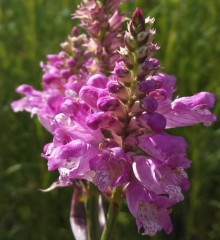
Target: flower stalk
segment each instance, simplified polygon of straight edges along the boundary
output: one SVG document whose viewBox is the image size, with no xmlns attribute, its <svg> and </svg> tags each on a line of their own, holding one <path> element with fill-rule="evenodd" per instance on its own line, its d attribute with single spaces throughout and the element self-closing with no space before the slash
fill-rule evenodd
<svg viewBox="0 0 220 240">
<path fill-rule="evenodd" d="M 101 237 L 101 240 L 111 240 L 112 238 L 112 236 L 116 222 L 118 216 L 121 208 L 122 200 L 122 188 L 120 187 L 118 187 L 114 189 L 113 192 L 110 202 L 108 211 L 107 216 L 107 221 Z"/>
<path fill-rule="evenodd" d="M 95 240 L 100 239 L 100 235 L 99 216 L 99 193 L 96 187 L 92 183 L 88 183 L 88 188 L 87 197 L 85 202 L 86 214 L 87 225 L 88 233 L 88 240 Z"/>
</svg>

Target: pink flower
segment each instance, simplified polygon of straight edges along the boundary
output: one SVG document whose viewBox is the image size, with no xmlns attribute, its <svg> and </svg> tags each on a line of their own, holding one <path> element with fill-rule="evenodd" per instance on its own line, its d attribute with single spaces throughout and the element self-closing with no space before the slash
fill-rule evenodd
<svg viewBox="0 0 220 240">
<path fill-rule="evenodd" d="M 90 165 L 91 169 L 95 171 L 95 175 L 93 179 L 93 182 L 97 185 L 100 190 L 100 191 L 104 192 L 107 188 L 112 187 L 110 188 L 117 186 L 127 183 L 130 176 L 130 165 L 125 153 L 124 153 L 123 149 L 119 147 L 114 147 L 116 148 L 108 148 L 99 153 L 100 154 L 90 161 Z"/>
<path fill-rule="evenodd" d="M 166 199 L 162 196 L 157 196 L 149 191 L 145 188 L 137 183 L 136 181 L 131 181 L 127 187 L 126 192 L 127 203 L 130 211 L 136 219 L 136 222 L 140 233 L 143 227 L 143 235 L 153 236 L 159 231 L 163 229 L 168 235 L 172 230 L 172 226 L 169 214 L 169 210 L 167 208 L 171 206 L 170 201 Z"/>
<path fill-rule="evenodd" d="M 201 92 L 189 97 L 184 97 L 175 99 L 171 104 L 170 108 L 165 111 L 164 114 L 167 120 L 167 128 L 180 127 L 193 125 L 202 122 L 205 126 L 209 126 L 212 122 L 216 121 L 216 117 L 210 111 L 210 109 L 214 107 L 215 98 L 213 94 L 206 92 Z"/>
</svg>

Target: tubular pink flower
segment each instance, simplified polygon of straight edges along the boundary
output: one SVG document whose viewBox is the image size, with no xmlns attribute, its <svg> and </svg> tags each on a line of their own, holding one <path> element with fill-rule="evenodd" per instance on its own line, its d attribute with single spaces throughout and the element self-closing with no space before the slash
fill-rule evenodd
<svg viewBox="0 0 220 240">
<path fill-rule="evenodd" d="M 126 189 L 126 196 L 129 209 L 136 219 L 136 221 L 139 231 L 143 228 L 143 235 L 154 236 L 158 230 L 159 231 L 163 229 L 168 235 L 172 230 L 172 226 L 169 214 L 169 210 L 167 208 L 172 205 L 169 200 L 166 199 L 162 196 L 157 196 L 149 191 L 145 188 L 137 183 L 135 180 L 129 183 Z"/>
<path fill-rule="evenodd" d="M 186 159 L 186 150 L 187 146 L 185 141 L 182 137 L 176 136 L 172 136 L 164 133 L 160 134 L 157 133 L 153 134 L 144 134 L 136 138 L 137 140 L 136 144 L 144 151 L 151 156 L 162 162 L 174 167 L 182 167 L 186 168 L 190 166 L 190 162 Z"/>
<path fill-rule="evenodd" d="M 167 128 L 181 127 L 193 125 L 202 122 L 205 126 L 209 126 L 212 122 L 216 121 L 216 119 L 215 115 L 211 113 L 209 109 L 213 108 L 215 100 L 215 98 L 213 94 L 206 92 L 202 92 L 194 95 L 190 97 L 184 97 L 175 99 L 172 103 L 170 107 L 164 114 L 167 120 Z"/>
<path fill-rule="evenodd" d="M 99 189 L 103 192 L 107 190 L 107 188 L 112 187 L 110 188 L 117 186 L 127 183 L 129 179 L 130 175 L 130 170 L 131 170 L 129 162 L 122 148 L 117 147 L 115 148 L 106 148 L 108 149 L 102 151 L 100 154 L 90 161 L 90 165 L 91 169 L 95 171 L 95 175 L 93 179 L 93 182 L 97 185 Z"/>
</svg>

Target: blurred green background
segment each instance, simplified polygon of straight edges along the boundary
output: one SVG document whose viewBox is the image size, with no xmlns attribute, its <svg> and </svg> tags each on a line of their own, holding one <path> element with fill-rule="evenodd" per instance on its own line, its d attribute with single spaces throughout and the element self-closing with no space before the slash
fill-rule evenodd
<svg viewBox="0 0 220 240">
<path fill-rule="evenodd" d="M 74 11 L 79 1 L 69 0 L 0 0 L 0 240 L 66 240 L 73 239 L 69 223 L 69 210 L 72 188 L 60 189 L 47 193 L 40 192 L 38 188 L 44 188 L 50 185 L 57 177 L 57 173 L 52 173 L 47 171 L 46 161 L 40 157 L 43 145 L 52 139 L 39 124 L 35 118 L 31 119 L 28 113 L 14 114 L 9 106 L 11 102 L 19 97 L 15 92 L 15 88 L 22 83 L 27 83 L 39 88 L 42 74 L 39 64 L 48 53 L 55 53 L 59 51 L 59 43 L 65 40 L 74 23 L 70 18 L 70 14 Z M 122 10 L 130 17 L 136 5 L 141 7 L 145 14 L 156 18 L 156 25 L 157 33 L 156 42 L 162 47 L 157 55 L 165 69 L 166 73 L 176 75 L 178 84 L 177 95 L 189 95 L 202 90 L 214 92 L 219 99 L 220 94 L 220 0 L 140 0 L 138 1 L 128 1 L 122 6 Z M 218 121 L 208 128 L 198 126 L 175 130 L 175 134 L 184 135 L 189 143 L 188 155 L 192 162 L 192 166 L 189 172 L 190 180 L 192 184 L 190 191 L 185 194 L 186 200 L 174 207 L 172 215 L 175 231 L 168 237 L 161 233 L 152 239 L 163 240 L 167 239 L 176 240 L 220 240 L 220 150 L 219 146 L 220 132 L 220 125 Z M 118 221 L 116 233 L 113 240 L 131 240 L 148 239 L 138 235 L 134 220 L 128 213 L 125 205 Z M 218 102 L 214 110 L 217 115 L 220 111 L 220 105 Z"/>
</svg>

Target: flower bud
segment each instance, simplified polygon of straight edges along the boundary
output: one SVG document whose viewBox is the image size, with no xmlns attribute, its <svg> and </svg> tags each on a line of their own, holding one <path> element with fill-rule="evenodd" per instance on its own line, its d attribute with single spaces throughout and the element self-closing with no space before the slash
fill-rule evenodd
<svg viewBox="0 0 220 240">
<path fill-rule="evenodd" d="M 157 107 L 158 107 L 158 103 L 154 98 L 146 96 L 146 97 L 142 99 L 140 105 L 141 103 L 141 107 L 149 113 L 154 113 L 152 112 L 156 111 Z"/>
<path fill-rule="evenodd" d="M 166 99 L 167 95 L 167 92 L 163 89 L 157 89 L 149 93 L 149 96 L 153 98 L 158 102 L 160 102 Z"/>
<path fill-rule="evenodd" d="M 147 31 L 144 31 L 140 32 L 137 36 L 137 41 L 140 46 L 146 44 L 146 43 L 148 39 L 149 35 Z"/>
<path fill-rule="evenodd" d="M 126 46 L 129 50 L 129 51 L 133 52 L 136 47 L 136 42 L 134 38 L 129 32 L 125 32 L 124 41 Z"/>
<path fill-rule="evenodd" d="M 108 20 L 109 24 L 110 27 L 112 31 L 117 30 L 121 25 L 124 19 L 124 17 L 118 14 L 120 13 L 117 11 L 116 10 L 112 17 Z"/>
<path fill-rule="evenodd" d="M 158 60 L 154 58 L 150 58 L 150 59 L 145 61 L 143 65 L 143 69 L 148 71 L 157 70 L 160 68 L 160 64 L 159 60 Z"/>
<path fill-rule="evenodd" d="M 61 43 L 60 45 L 61 47 L 65 52 L 70 53 L 72 50 L 71 45 L 69 44 L 70 43 L 66 41 L 66 42 Z"/>
<path fill-rule="evenodd" d="M 154 113 L 145 113 L 141 115 L 138 119 L 138 122 L 144 127 L 149 128 L 156 132 L 161 132 L 165 129 L 166 125 L 166 118 L 162 115 L 156 112 L 152 112 Z"/>
<path fill-rule="evenodd" d="M 128 75 L 129 73 L 129 72 L 125 67 L 125 65 L 123 61 L 119 61 L 121 62 L 116 62 L 114 70 L 114 73 L 120 78 L 122 78 Z"/>
<path fill-rule="evenodd" d="M 142 10 L 140 8 L 136 8 L 135 12 L 133 13 L 131 23 L 134 30 L 138 33 L 145 30 L 145 20 Z"/>
<path fill-rule="evenodd" d="M 90 114 L 86 119 L 87 126 L 93 130 L 96 130 L 101 128 L 105 128 L 115 132 L 115 133 L 119 133 L 121 131 L 121 127 L 120 123 L 117 119 L 113 117 L 111 113 L 103 112 L 97 112 L 99 113 Z"/>
<path fill-rule="evenodd" d="M 105 75 L 98 73 L 100 74 L 95 74 L 90 77 L 87 82 L 87 85 L 89 85 L 99 88 L 105 88 L 107 84 L 108 80 L 108 79 Z"/>
<path fill-rule="evenodd" d="M 155 89 L 156 85 L 156 82 L 152 79 L 147 80 L 147 79 L 143 81 L 142 81 L 138 84 L 139 90 L 147 94 Z"/>
<path fill-rule="evenodd" d="M 97 104 L 98 108 L 102 111 L 106 112 L 107 111 L 113 111 L 117 109 L 119 107 L 120 103 L 118 99 L 114 97 L 110 96 L 104 96 L 106 97 L 102 97 L 98 99 Z"/>
<path fill-rule="evenodd" d="M 121 83 L 117 81 L 112 81 L 114 80 L 110 81 L 109 81 L 107 85 L 107 87 L 109 91 L 109 92 L 113 93 L 120 98 L 120 100 L 124 101 L 128 99 L 128 92 L 126 87 Z"/>
<path fill-rule="evenodd" d="M 62 77 L 66 79 L 68 79 L 72 74 L 70 70 L 66 69 L 62 69 L 60 72 Z"/>
<path fill-rule="evenodd" d="M 136 50 L 137 62 L 139 63 L 143 63 L 145 60 L 148 54 L 148 48 L 147 46 L 143 46 L 141 47 Z"/>
<path fill-rule="evenodd" d="M 134 59 L 133 54 L 129 52 L 127 48 L 122 48 L 120 47 L 119 53 L 123 59 L 124 61 L 124 62 L 129 69 L 133 69 L 134 63 Z"/>
<path fill-rule="evenodd" d="M 112 93 L 117 93 L 121 91 L 124 87 L 124 86 L 117 81 L 109 81 L 107 84 L 107 86 L 108 90 Z"/>
<path fill-rule="evenodd" d="M 122 82 L 126 84 L 130 84 L 131 80 L 131 75 L 130 71 L 127 70 L 125 65 L 124 61 L 119 61 L 121 62 L 116 62 L 114 70 L 115 75 L 118 77 L 116 80 L 118 80 L 119 77 L 120 82 Z"/>
<path fill-rule="evenodd" d="M 137 114 L 135 113 L 139 113 L 143 111 L 142 107 L 141 109 L 140 101 L 138 99 L 137 102 L 136 100 L 132 106 L 131 111 L 131 112 Z"/>
<path fill-rule="evenodd" d="M 155 36 L 156 32 L 156 30 L 154 29 L 150 29 L 148 33 L 148 38 L 147 42 L 150 43 L 151 43 Z"/>
<path fill-rule="evenodd" d="M 71 36 L 77 37 L 79 34 L 78 28 L 75 26 L 72 28 Z"/>
<path fill-rule="evenodd" d="M 71 67 L 71 68 L 76 66 L 76 60 L 74 59 L 67 59 L 67 61 L 66 62 L 69 67 Z"/>
</svg>

